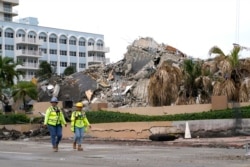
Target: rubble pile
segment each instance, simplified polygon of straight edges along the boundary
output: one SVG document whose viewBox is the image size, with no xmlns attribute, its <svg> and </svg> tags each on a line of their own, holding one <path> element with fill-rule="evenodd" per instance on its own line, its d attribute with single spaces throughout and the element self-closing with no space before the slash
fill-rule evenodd
<svg viewBox="0 0 250 167">
<path fill-rule="evenodd" d="M 177 63 L 187 56 L 173 47 L 155 42 L 152 38 L 141 38 L 134 41 L 131 45 L 127 47 L 127 53 L 124 54 L 124 59 L 112 64 L 103 65 L 91 65 L 87 70 L 64 77 L 54 76 L 51 79 L 38 83 L 39 89 L 39 101 L 49 101 L 52 96 L 56 96 L 61 101 L 71 100 L 74 102 L 82 101 L 88 104 L 98 102 L 107 103 L 109 107 L 129 107 L 148 106 L 148 95 L 147 90 L 150 75 L 155 72 L 157 65 L 166 60 L 170 60 Z"/>
<path fill-rule="evenodd" d="M 18 131 L 11 129 L 13 130 L 9 130 L 4 127 L 1 129 L 0 130 L 0 140 L 11 140 L 24 139 L 32 137 L 36 137 L 49 136 L 49 132 L 47 128 L 41 128 L 43 127 L 33 130 L 32 130 L 25 132 L 22 133 Z"/>
</svg>

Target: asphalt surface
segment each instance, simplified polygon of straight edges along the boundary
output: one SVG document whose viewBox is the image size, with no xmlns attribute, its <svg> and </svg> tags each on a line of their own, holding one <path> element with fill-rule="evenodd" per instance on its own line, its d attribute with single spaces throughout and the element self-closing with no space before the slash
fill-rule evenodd
<svg viewBox="0 0 250 167">
<path fill-rule="evenodd" d="M 59 152 L 53 152 L 49 140 L 44 138 L 43 140 L 37 141 L 28 139 L 15 141 L 0 141 L 0 165 L 6 167 L 45 167 L 53 167 L 60 166 L 79 167 L 77 166 L 92 167 L 161 167 L 165 166 L 178 167 L 209 167 L 213 166 L 226 167 L 250 167 L 250 156 L 246 154 L 246 150 L 242 144 L 249 140 L 246 138 L 238 138 L 202 139 L 180 139 L 177 141 L 160 142 L 142 141 L 122 141 L 100 140 L 86 139 L 83 144 L 84 150 L 83 152 L 76 151 L 72 149 L 72 144 L 70 139 L 64 139 L 59 146 Z M 217 143 L 224 143 L 223 147 Z"/>
</svg>

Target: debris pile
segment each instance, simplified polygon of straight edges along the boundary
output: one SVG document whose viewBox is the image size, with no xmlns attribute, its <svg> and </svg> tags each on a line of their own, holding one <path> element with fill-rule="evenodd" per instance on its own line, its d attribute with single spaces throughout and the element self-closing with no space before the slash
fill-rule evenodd
<svg viewBox="0 0 250 167">
<path fill-rule="evenodd" d="M 43 128 L 43 127 L 35 129 L 36 130 L 32 130 L 25 132 L 22 133 L 18 131 L 11 129 L 13 130 L 9 130 L 4 127 L 1 129 L 0 130 L 0 140 L 12 140 L 23 139 L 32 137 L 36 137 L 49 136 L 49 132 L 47 128 Z"/>
<path fill-rule="evenodd" d="M 39 101 L 48 101 L 52 96 L 56 96 L 61 101 L 65 101 L 70 100 L 74 102 L 82 101 L 87 104 L 98 102 L 107 103 L 109 107 L 129 107 L 148 106 L 148 96 L 147 89 L 149 82 L 149 78 L 152 73 L 154 73 L 158 65 L 165 60 L 170 60 L 177 63 L 187 56 L 173 47 L 155 42 L 152 38 L 141 38 L 134 41 L 131 45 L 127 47 L 127 52 L 124 56 L 124 59 L 112 64 L 100 65 L 91 65 L 87 70 L 64 77 L 54 76 L 51 79 L 38 83 L 39 89 Z"/>
</svg>

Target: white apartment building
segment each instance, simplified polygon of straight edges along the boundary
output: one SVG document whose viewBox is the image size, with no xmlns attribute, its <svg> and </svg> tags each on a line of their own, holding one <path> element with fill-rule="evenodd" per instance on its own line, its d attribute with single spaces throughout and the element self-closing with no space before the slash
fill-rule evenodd
<svg viewBox="0 0 250 167">
<path fill-rule="evenodd" d="M 26 74 L 23 80 L 31 80 L 39 68 L 39 62 L 46 61 L 52 65 L 58 75 L 62 74 L 67 67 L 71 66 L 75 67 L 77 72 L 87 69 L 90 65 L 97 64 L 106 63 L 105 53 L 109 53 L 109 48 L 105 46 L 104 35 L 98 34 L 75 31 L 68 30 L 48 27 L 43 27 L 38 25 L 38 18 L 30 17 L 20 19 L 16 22 L 13 21 L 13 17 L 19 14 L 11 8 L 19 4 L 19 0 L 0 0 L 0 49 L 2 57 L 12 57 L 17 62 L 22 62 L 22 66 L 18 66 L 18 70 L 23 70 Z"/>
</svg>

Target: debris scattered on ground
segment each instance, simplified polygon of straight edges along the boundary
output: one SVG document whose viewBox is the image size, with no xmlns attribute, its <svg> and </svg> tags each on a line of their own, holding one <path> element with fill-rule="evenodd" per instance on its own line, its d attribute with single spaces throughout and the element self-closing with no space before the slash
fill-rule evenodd
<svg viewBox="0 0 250 167">
<path fill-rule="evenodd" d="M 0 140 L 13 140 L 29 138 L 33 137 L 37 137 L 48 136 L 49 134 L 49 133 L 48 129 L 43 127 L 35 129 L 36 130 L 32 130 L 25 132 L 22 133 L 18 131 L 11 129 L 13 130 L 9 130 L 4 127 L 1 129 L 0 130 Z"/>
</svg>

